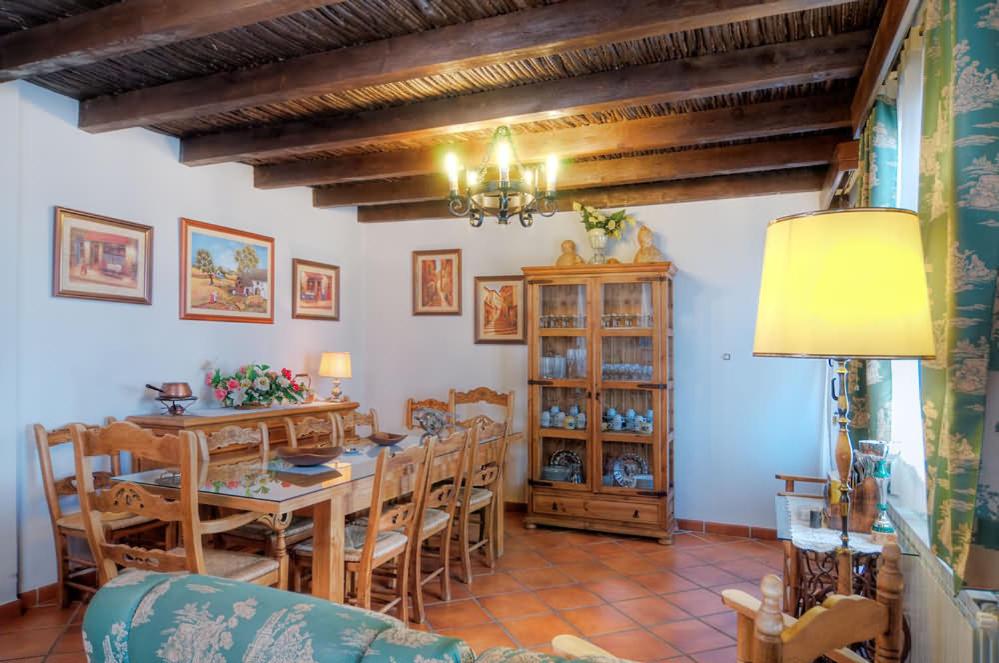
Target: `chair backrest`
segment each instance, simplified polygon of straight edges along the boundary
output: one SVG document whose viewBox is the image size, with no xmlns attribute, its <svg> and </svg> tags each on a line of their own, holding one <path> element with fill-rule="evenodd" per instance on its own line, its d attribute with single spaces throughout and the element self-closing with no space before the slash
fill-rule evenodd
<svg viewBox="0 0 999 663">
<path fill-rule="evenodd" d="M 483 488 L 494 489 L 503 480 L 503 470 L 509 436 L 505 434 L 506 427 L 504 425 L 500 434 L 496 434 L 497 423 L 486 417 L 481 415 L 460 424 L 469 430 L 472 436 L 467 473 L 465 477 L 466 487 L 465 504 L 470 503 L 471 488 Z M 495 451 L 491 459 L 485 456 L 485 447 L 481 442 L 492 439 L 495 446 Z"/>
<path fill-rule="evenodd" d="M 484 440 L 501 434 L 506 435 L 510 432 L 514 410 L 515 392 L 499 393 L 487 387 L 478 387 L 468 391 L 458 391 L 452 388 L 449 392 L 449 402 L 448 411 L 455 423 L 467 427 L 474 419 L 480 428 L 480 440 Z M 496 419 L 481 411 L 487 406 L 498 407 L 502 418 Z"/>
<path fill-rule="evenodd" d="M 64 514 L 60 498 L 78 495 L 76 473 L 56 477 L 51 449 L 66 444 L 71 445 L 72 439 L 70 429 L 71 423 L 57 429 L 47 429 L 40 424 L 34 424 L 33 429 L 38 454 L 46 500 L 49 508 L 52 525 L 56 528 L 56 523 Z M 121 473 L 121 463 L 120 454 L 111 454 L 109 460 L 110 471 L 99 470 L 94 472 L 93 480 L 96 486 L 108 485 L 110 477 Z M 105 418 L 105 425 L 116 421 L 112 417 Z M 96 425 L 80 424 L 87 428 L 96 428 Z"/>
<path fill-rule="evenodd" d="M 426 444 L 392 455 L 390 449 L 386 448 L 379 454 L 372 486 L 372 494 L 368 528 L 360 563 L 360 573 L 366 576 L 371 572 L 374 553 L 379 533 L 392 530 L 402 530 L 411 542 L 417 534 L 415 529 L 423 495 L 430 472 L 436 438 L 428 438 Z M 399 486 L 400 490 L 387 507 L 390 486 Z"/>
<path fill-rule="evenodd" d="M 408 429 L 414 428 L 417 424 L 414 418 L 415 412 L 423 408 L 438 410 L 445 413 L 449 412 L 449 403 L 445 401 L 432 398 L 420 399 L 408 398 L 405 405 L 404 420 L 404 426 Z"/>
<path fill-rule="evenodd" d="M 88 429 L 78 423 L 70 427 L 79 482 L 78 489 L 84 525 L 102 585 L 117 576 L 119 566 L 158 571 L 188 571 L 201 574 L 205 571 L 197 504 L 199 444 L 197 437 L 189 431 L 182 431 L 177 435 L 158 436 L 129 422 L 115 422 L 103 427 Z M 169 498 L 133 482 L 116 482 L 105 488 L 94 486 L 92 464 L 95 457 L 122 453 L 130 452 L 166 466 L 179 468 L 180 482 L 177 495 Z M 103 517 L 112 514 L 129 514 L 180 524 L 185 551 L 179 552 L 109 542 L 102 524 Z"/>
<path fill-rule="evenodd" d="M 343 440 L 343 434 L 339 418 L 331 413 L 321 417 L 304 417 L 297 420 L 286 416 L 284 423 L 286 428 L 288 445 L 293 448 L 301 446 L 340 446 Z"/>
<path fill-rule="evenodd" d="M 358 431 L 358 426 L 364 426 L 369 428 L 369 435 L 380 431 L 377 411 L 372 408 L 367 413 L 356 410 L 336 415 L 340 422 L 341 431 L 346 439 L 347 431 L 351 431 L 355 437 L 363 437 Z"/>
<path fill-rule="evenodd" d="M 218 430 L 209 432 L 201 431 L 196 431 L 201 451 L 201 457 L 210 460 L 212 456 L 223 453 L 244 452 L 257 451 L 262 461 L 267 461 L 269 452 L 269 433 L 266 424 L 261 422 L 254 426 L 229 425 Z"/>
<path fill-rule="evenodd" d="M 444 430 L 437 436 L 428 474 L 422 505 L 417 515 L 416 532 L 422 531 L 425 510 L 429 508 L 440 509 L 446 512 L 450 519 L 454 517 L 462 484 L 462 480 L 467 464 L 468 453 L 474 436 L 473 431 L 460 428 Z M 433 468 L 444 458 L 450 456 L 447 462 L 454 462 L 456 470 L 453 476 L 434 483 L 428 479 Z"/>
</svg>

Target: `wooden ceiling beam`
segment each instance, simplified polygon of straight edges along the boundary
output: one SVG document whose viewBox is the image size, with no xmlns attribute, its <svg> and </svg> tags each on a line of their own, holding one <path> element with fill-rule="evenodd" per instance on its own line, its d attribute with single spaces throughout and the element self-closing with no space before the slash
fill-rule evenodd
<svg viewBox="0 0 999 663">
<path fill-rule="evenodd" d="M 836 195 L 844 176 L 856 170 L 859 166 L 859 140 L 839 143 L 834 150 L 832 161 L 827 170 L 823 183 L 820 196 L 820 209 L 828 209 Z"/>
<path fill-rule="evenodd" d="M 499 123 L 511 124 L 643 104 L 662 103 L 776 87 L 855 77 L 860 72 L 871 36 L 868 30 L 633 67 L 617 70 L 360 113 L 353 116 L 300 121 L 256 128 L 229 131 L 182 139 L 181 161 L 192 166 L 257 158 L 276 157 L 387 141 L 432 137 L 492 127 Z"/>
<path fill-rule="evenodd" d="M 0 37 L 0 81 L 36 76 L 64 69 L 84 66 L 101 60 L 229 30 L 322 6 L 339 3 L 343 0 L 130 0 Z"/>
<path fill-rule="evenodd" d="M 689 113 L 591 125 L 518 135 L 515 140 L 519 157 L 526 163 L 543 160 L 548 154 L 557 154 L 561 159 L 744 140 L 849 127 L 849 111 L 846 98 L 836 95 L 822 95 Z M 476 164 L 487 148 L 488 141 L 472 141 L 444 146 L 284 163 L 253 168 L 255 187 L 267 189 L 294 186 L 323 185 L 365 180 L 407 177 L 441 172 L 444 152 L 453 151 L 466 166 Z"/>
<path fill-rule="evenodd" d="M 840 139 L 835 136 L 826 135 L 757 143 L 752 143 L 643 156 L 589 161 L 564 165 L 559 176 L 559 187 L 571 190 L 598 188 L 655 181 L 666 181 L 823 165 L 830 163 L 835 148 Z M 424 175 L 391 182 L 370 181 L 344 184 L 316 189 L 313 200 L 316 207 L 330 207 L 392 204 L 446 199 L 448 191 L 447 179 L 442 175 Z"/>
<path fill-rule="evenodd" d="M 778 171 L 770 173 L 734 175 L 668 182 L 658 182 L 576 191 L 567 191 L 559 194 L 559 208 L 564 211 L 571 210 L 572 200 L 578 200 L 599 208 L 639 206 L 811 191 L 818 191 L 823 181 L 823 170 L 819 168 L 802 168 L 789 171 Z M 445 201 L 426 202 L 358 207 L 358 221 L 364 223 L 433 219 L 468 220 L 464 217 L 456 218 L 450 214 Z M 536 219 L 536 223 L 546 223 L 546 219 Z"/>
<path fill-rule="evenodd" d="M 882 17 L 874 37 L 867 60 L 859 80 L 851 106 L 851 115 L 854 137 L 859 137 L 880 88 L 887 78 L 902 47 L 920 5 L 920 0 L 887 0 Z"/>
<path fill-rule="evenodd" d="M 471 22 L 291 59 L 250 69 L 217 74 L 89 100 L 80 105 L 79 127 L 94 132 L 169 122 L 267 104 L 401 81 L 617 42 L 760 18 L 831 5 L 844 4 L 843 0 L 623 0 L 574 0 L 564 3 L 520 11 Z"/>
</svg>

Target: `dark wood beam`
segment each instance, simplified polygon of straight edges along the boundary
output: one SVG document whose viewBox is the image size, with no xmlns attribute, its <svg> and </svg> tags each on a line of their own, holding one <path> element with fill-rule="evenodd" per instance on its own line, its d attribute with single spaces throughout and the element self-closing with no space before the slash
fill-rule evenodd
<svg viewBox="0 0 999 663">
<path fill-rule="evenodd" d="M 22 31 L 11 33 L 0 38 L 0 81 L 41 75 L 63 69 L 83 66 L 97 61 L 220 32 L 335 3 L 343 0 L 129 0 Z"/>
<path fill-rule="evenodd" d="M 920 5 L 920 0 L 887 0 L 885 7 L 866 62 L 857 86 L 851 108 L 851 119 L 855 137 L 859 137 L 868 114 L 874 104 L 878 91 L 888 76 L 901 49 Z"/>
<path fill-rule="evenodd" d="M 550 153 L 563 158 L 571 158 L 743 140 L 848 127 L 849 121 L 847 102 L 842 96 L 822 95 L 691 113 L 582 126 L 536 133 L 524 133 L 516 137 L 517 153 L 525 163 L 541 161 Z M 254 171 L 254 186 L 267 189 L 292 186 L 332 184 L 374 179 L 385 179 L 429 174 L 442 171 L 443 155 L 448 151 L 454 151 L 464 165 L 476 164 L 487 148 L 487 141 L 472 141 L 444 146 L 303 161 L 256 167 Z"/>
<path fill-rule="evenodd" d="M 566 192 L 559 195 L 559 209 L 568 212 L 574 199 L 599 208 L 639 206 L 810 191 L 817 191 L 823 182 L 823 170 L 818 168 L 803 168 L 796 170 L 757 174 L 734 175 L 660 183 L 660 182 Z M 364 223 L 431 219 L 468 220 L 463 217 L 458 219 L 449 214 L 445 201 L 426 202 L 358 207 L 358 221 Z M 546 219 L 537 219 L 536 223 L 546 223 Z"/>
<path fill-rule="evenodd" d="M 828 209 L 837 193 L 844 176 L 856 170 L 859 166 L 859 141 L 855 140 L 838 144 L 834 151 L 832 161 L 827 170 L 823 183 L 820 196 L 820 209 Z"/>
<path fill-rule="evenodd" d="M 623 106 L 669 102 L 783 86 L 855 77 L 859 72 L 866 55 L 870 32 L 856 32 L 646 65 L 557 80 L 361 113 L 353 116 L 300 121 L 250 129 L 235 130 L 183 139 L 181 161 L 192 166 L 257 158 L 276 157 L 388 141 L 430 137 L 492 127 L 499 123 L 516 123 L 611 109 Z"/>
<path fill-rule="evenodd" d="M 835 148 L 840 139 L 835 136 L 804 137 L 761 143 L 743 144 L 653 155 L 589 161 L 564 165 L 559 178 L 559 187 L 571 190 L 597 188 L 654 181 L 664 181 L 814 166 L 830 163 Z M 446 199 L 448 190 L 447 179 L 442 175 L 424 175 L 396 181 L 372 181 L 344 184 L 317 189 L 314 195 L 314 206 L 319 207 L 357 206 L 440 200 Z"/>
<path fill-rule="evenodd" d="M 306 56 L 242 71 L 228 72 L 90 100 L 81 104 L 79 126 L 94 132 L 173 121 L 295 99 L 342 92 L 346 90 L 452 72 L 611 43 L 761 18 L 829 5 L 844 4 L 843 0 L 680 0 L 573 0 L 559 4 L 525 10 L 472 22 Z"/>
</svg>

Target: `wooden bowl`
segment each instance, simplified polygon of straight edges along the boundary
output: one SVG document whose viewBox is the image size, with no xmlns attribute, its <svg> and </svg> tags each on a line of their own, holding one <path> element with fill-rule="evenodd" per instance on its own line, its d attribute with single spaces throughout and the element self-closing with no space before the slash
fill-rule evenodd
<svg viewBox="0 0 999 663">
<path fill-rule="evenodd" d="M 335 459 L 343 453 L 343 447 L 301 447 L 297 448 L 285 447 L 278 448 L 277 452 L 277 456 L 282 459 L 295 466 L 314 466 L 326 463 Z"/>
<path fill-rule="evenodd" d="M 405 439 L 406 435 L 404 434 L 399 434 L 382 432 L 372 433 L 369 439 L 376 444 L 383 446 L 392 446 Z"/>
</svg>

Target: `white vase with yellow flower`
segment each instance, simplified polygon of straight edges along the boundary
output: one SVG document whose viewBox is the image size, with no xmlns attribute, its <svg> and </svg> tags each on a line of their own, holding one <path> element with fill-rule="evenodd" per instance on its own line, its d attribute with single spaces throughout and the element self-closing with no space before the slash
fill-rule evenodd
<svg viewBox="0 0 999 663">
<path fill-rule="evenodd" d="M 586 229 L 590 245 L 595 252 L 588 263 L 595 264 L 605 264 L 607 260 L 605 251 L 609 238 L 621 239 L 625 225 L 634 225 L 636 219 L 624 209 L 608 214 L 574 200 L 573 209 L 580 214 L 581 220 Z"/>
</svg>

